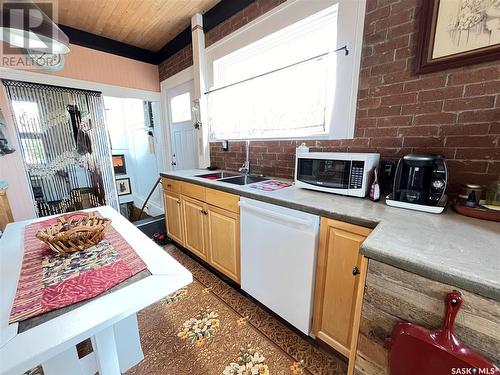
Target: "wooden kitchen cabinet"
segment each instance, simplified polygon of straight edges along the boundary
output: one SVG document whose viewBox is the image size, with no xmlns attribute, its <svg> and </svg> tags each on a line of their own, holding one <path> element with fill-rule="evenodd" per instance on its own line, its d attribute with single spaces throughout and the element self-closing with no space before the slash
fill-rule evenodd
<svg viewBox="0 0 500 375">
<path fill-rule="evenodd" d="M 371 231 L 370 229 L 330 219 L 322 218 L 320 228 L 320 242 L 317 262 L 313 320 L 313 332 L 315 336 L 347 357 L 354 363 L 356 345 L 367 266 L 367 259 L 360 254 L 359 250 L 362 243 Z"/>
<path fill-rule="evenodd" d="M 208 235 L 207 220 L 208 215 L 207 206 L 205 203 L 188 197 L 183 195 L 181 198 L 184 224 L 184 246 L 196 255 L 204 260 L 207 260 L 207 253 L 208 243 L 207 239 Z"/>
<path fill-rule="evenodd" d="M 164 190 L 164 205 L 166 213 L 166 222 L 167 232 L 168 236 L 180 244 L 184 246 L 183 223 L 183 217 L 182 212 L 181 199 L 180 194 Z"/>
<path fill-rule="evenodd" d="M 167 233 L 169 237 L 234 281 L 240 284 L 240 249 L 239 196 L 194 184 L 166 178 L 162 178 L 167 226 Z"/>
<path fill-rule="evenodd" d="M 240 234 L 239 215 L 230 211 L 212 206 L 208 206 L 208 222 L 209 244 L 209 263 L 230 278 L 240 284 Z"/>
</svg>

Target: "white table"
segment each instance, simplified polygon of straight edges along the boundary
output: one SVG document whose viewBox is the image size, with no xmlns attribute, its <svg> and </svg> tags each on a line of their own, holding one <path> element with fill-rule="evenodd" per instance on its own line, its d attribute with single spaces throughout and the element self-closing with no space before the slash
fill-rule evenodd
<svg viewBox="0 0 500 375">
<path fill-rule="evenodd" d="M 14 299 L 22 263 L 24 226 L 48 218 L 43 218 L 9 224 L 0 240 L 0 374 L 18 375 L 41 363 L 46 375 L 93 374 L 97 371 L 102 375 L 121 374 L 144 359 L 139 337 L 136 313 L 142 309 L 192 282 L 192 274 L 111 207 L 105 206 L 97 209 L 103 216 L 111 219 L 113 227 L 124 237 L 146 264 L 152 275 L 105 295 L 95 298 L 79 307 L 17 335 L 18 323 L 7 324 Z M 94 352 L 78 360 L 76 344 L 91 337 Z"/>
</svg>

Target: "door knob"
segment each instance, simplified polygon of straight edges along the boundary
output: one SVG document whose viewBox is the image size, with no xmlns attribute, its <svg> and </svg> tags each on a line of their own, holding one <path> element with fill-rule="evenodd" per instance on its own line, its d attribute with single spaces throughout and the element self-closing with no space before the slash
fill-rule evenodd
<svg viewBox="0 0 500 375">
<path fill-rule="evenodd" d="M 181 205 L 179 204 L 181 203 L 180 200 L 177 200 L 177 204 Z"/>
<path fill-rule="evenodd" d="M 355 276 L 360 274 L 360 271 L 358 267 L 354 267 L 352 271 L 352 274 Z"/>
</svg>

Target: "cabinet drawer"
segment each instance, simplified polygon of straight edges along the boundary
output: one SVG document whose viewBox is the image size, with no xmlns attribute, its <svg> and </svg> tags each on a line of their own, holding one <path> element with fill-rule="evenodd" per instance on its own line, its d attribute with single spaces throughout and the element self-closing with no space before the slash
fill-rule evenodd
<svg viewBox="0 0 500 375">
<path fill-rule="evenodd" d="M 240 197 L 237 195 L 232 194 L 213 189 L 206 188 L 206 202 L 211 205 L 228 210 L 235 213 L 239 213 L 239 206 L 238 204 Z"/>
<path fill-rule="evenodd" d="M 183 182 L 181 186 L 181 192 L 182 194 L 192 198 L 197 199 L 201 201 L 205 201 L 205 188 L 199 185 Z"/>
<path fill-rule="evenodd" d="M 164 190 L 170 192 L 181 193 L 181 186 L 182 182 L 180 181 L 167 178 L 163 178 L 162 181 L 162 185 Z"/>
</svg>

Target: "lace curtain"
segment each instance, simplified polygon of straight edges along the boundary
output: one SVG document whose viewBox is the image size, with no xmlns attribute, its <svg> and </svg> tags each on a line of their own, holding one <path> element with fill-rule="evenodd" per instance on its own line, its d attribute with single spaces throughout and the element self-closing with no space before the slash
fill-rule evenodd
<svg viewBox="0 0 500 375">
<path fill-rule="evenodd" d="M 106 129 L 104 106 L 101 93 L 54 86 L 50 86 L 17 81 L 3 80 L 8 94 L 26 170 L 31 185 L 36 211 L 39 217 L 68 212 L 76 210 L 104 205 L 110 205 L 116 209 L 119 207 L 113 173 L 109 137 Z"/>
</svg>

